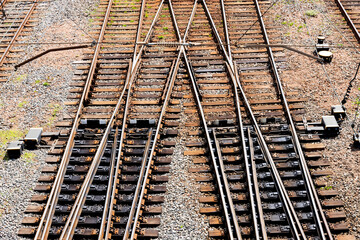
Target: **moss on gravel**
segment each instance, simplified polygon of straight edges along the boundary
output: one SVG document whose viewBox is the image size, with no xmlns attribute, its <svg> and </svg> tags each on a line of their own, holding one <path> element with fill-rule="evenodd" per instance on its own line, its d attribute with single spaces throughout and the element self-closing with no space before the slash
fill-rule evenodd
<svg viewBox="0 0 360 240">
<path fill-rule="evenodd" d="M 25 132 L 26 131 L 15 129 L 9 129 L 7 130 L 0 130 L 0 161 L 3 160 L 6 152 L 5 149 L 8 143 L 12 141 L 16 140 L 24 136 Z"/>
</svg>

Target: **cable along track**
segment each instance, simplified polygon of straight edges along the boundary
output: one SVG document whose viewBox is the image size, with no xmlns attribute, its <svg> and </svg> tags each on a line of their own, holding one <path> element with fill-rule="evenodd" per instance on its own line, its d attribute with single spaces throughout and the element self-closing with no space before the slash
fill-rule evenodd
<svg viewBox="0 0 360 240">
<path fill-rule="evenodd" d="M 256 17 L 261 15 L 260 7 L 269 2 L 221 1 L 173 1 L 133 1 L 123 3 L 116 1 L 102 2 L 99 8 L 105 16 L 98 20 L 101 26 L 98 30 L 98 43 L 85 59 L 79 75 L 74 78 L 77 87 L 72 94 L 75 115 L 70 133 L 64 134 L 51 154 L 57 154 L 63 157 L 53 157 L 48 160 L 59 165 L 45 169 L 49 174 L 41 177 L 35 191 L 46 193 L 36 195 L 31 199 L 42 204 L 29 206 L 26 212 L 38 214 L 38 217 L 26 217 L 22 223 L 35 227 L 20 229 L 19 235 L 45 239 L 49 238 L 66 239 L 117 239 L 156 238 L 160 236 L 157 228 L 161 223 L 162 205 L 170 172 L 169 164 L 175 146 L 180 113 L 185 112 L 189 138 L 185 144 L 184 155 L 190 156 L 197 166 L 190 169 L 200 184 L 200 213 L 209 216 L 209 237 L 237 239 L 248 238 L 258 239 L 279 238 L 305 239 L 309 237 L 317 239 L 333 239 L 331 231 L 345 231 L 344 223 L 328 224 L 329 220 L 338 220 L 338 215 L 324 214 L 322 207 L 339 207 L 339 201 L 327 200 L 320 202 L 318 192 L 323 198 L 332 194 L 315 191 L 319 185 L 313 182 L 307 165 L 318 166 L 322 164 L 307 159 L 318 159 L 317 153 L 303 152 L 307 147 L 298 140 L 310 141 L 310 137 L 305 134 L 298 135 L 293 118 L 302 113 L 301 105 L 289 105 L 283 90 L 272 50 L 237 49 L 236 44 L 239 37 Z M 241 44 L 252 42 L 268 43 L 267 30 L 261 16 L 259 22 Z M 293 104 L 303 100 L 291 98 Z M 62 151 L 60 142 L 66 147 Z M 131 25 L 124 24 L 130 19 Z"/>
</svg>

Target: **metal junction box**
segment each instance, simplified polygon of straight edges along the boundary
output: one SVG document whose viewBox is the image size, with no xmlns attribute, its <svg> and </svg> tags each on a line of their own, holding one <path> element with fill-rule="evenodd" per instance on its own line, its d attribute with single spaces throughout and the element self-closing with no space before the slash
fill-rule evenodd
<svg viewBox="0 0 360 240">
<path fill-rule="evenodd" d="M 36 148 L 36 146 L 40 143 L 41 139 L 42 130 L 44 130 L 41 128 L 31 128 L 24 139 L 25 145 L 25 146 L 27 149 L 31 149 Z"/>
<path fill-rule="evenodd" d="M 336 120 L 335 116 L 323 116 L 322 119 L 322 124 L 324 128 L 324 133 L 330 135 L 335 135 L 339 134 L 340 128 Z"/>
<path fill-rule="evenodd" d="M 331 106 L 331 114 L 335 116 L 336 120 L 341 120 L 345 118 L 346 113 L 345 108 L 341 105 L 335 105 Z"/>
<path fill-rule="evenodd" d="M 24 142 L 22 141 L 12 141 L 14 142 L 10 142 L 7 147 L 7 152 L 8 156 L 10 159 L 19 158 L 21 156 L 22 152 L 24 149 Z"/>
</svg>

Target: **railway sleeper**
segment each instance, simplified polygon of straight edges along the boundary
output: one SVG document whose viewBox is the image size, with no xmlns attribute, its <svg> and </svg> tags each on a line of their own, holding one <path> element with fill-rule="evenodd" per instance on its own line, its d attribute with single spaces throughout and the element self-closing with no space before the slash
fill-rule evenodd
<svg viewBox="0 0 360 240">
<path fill-rule="evenodd" d="M 209 225 L 212 226 L 217 226 L 225 224 L 223 218 L 218 216 L 210 216 L 209 219 Z M 251 219 L 247 216 L 237 216 L 237 219 L 239 223 L 244 224 L 249 224 L 251 223 Z"/>
<path fill-rule="evenodd" d="M 99 230 L 97 229 L 84 229 L 77 228 L 75 231 L 74 235 L 77 236 L 96 236 L 99 234 Z M 21 236 L 25 236 L 29 237 L 30 236 L 34 236 L 36 232 L 36 228 L 20 228 L 18 232 L 18 235 Z M 51 227 L 49 231 L 49 236 L 52 237 L 61 235 L 62 227 L 59 228 L 55 227 Z"/>
<path fill-rule="evenodd" d="M 140 238 L 157 238 L 159 235 L 159 231 L 154 229 L 141 229 L 136 236 L 135 239 Z M 118 237 L 123 237 L 124 233 L 125 233 L 125 229 L 119 228 L 113 228 L 111 229 L 112 231 L 111 238 Z"/>
<path fill-rule="evenodd" d="M 70 203 L 74 202 L 76 199 L 77 194 L 60 194 L 58 198 L 58 200 L 59 204 Z M 86 201 L 93 202 L 101 202 L 105 201 L 105 198 L 107 198 L 103 195 L 87 195 L 86 197 Z"/>
<path fill-rule="evenodd" d="M 130 156 L 129 157 L 125 157 L 123 158 L 123 162 L 127 164 L 141 164 L 143 158 L 142 157 L 138 157 Z M 158 156 L 153 158 L 156 164 L 165 165 L 165 164 L 169 164 L 171 163 L 171 159 L 170 157 Z"/>
<path fill-rule="evenodd" d="M 169 178 L 167 177 L 169 176 L 162 175 L 158 175 L 150 174 L 149 178 L 151 183 L 160 183 L 167 182 Z M 134 183 L 138 181 L 138 176 L 136 175 L 125 175 L 123 173 L 120 177 L 121 180 L 118 181 L 126 182 L 130 182 Z"/>
</svg>

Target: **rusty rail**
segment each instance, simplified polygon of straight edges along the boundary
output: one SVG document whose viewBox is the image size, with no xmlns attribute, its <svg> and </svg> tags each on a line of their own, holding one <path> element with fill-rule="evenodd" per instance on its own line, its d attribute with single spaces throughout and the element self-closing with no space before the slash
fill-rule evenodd
<svg viewBox="0 0 360 240">
<path fill-rule="evenodd" d="M 229 71 L 232 76 L 235 77 L 236 86 L 240 90 L 235 90 L 240 92 L 242 98 L 251 121 L 254 127 L 259 140 L 260 145 L 263 152 L 265 156 L 266 161 L 269 163 L 271 170 L 273 176 L 282 201 L 284 205 L 285 211 L 287 215 L 293 234 L 296 239 L 306 239 L 303 229 L 296 213 L 286 190 L 283 183 L 280 175 L 277 169 L 270 152 L 266 142 L 263 136 L 259 126 L 253 113 L 249 102 L 241 85 L 237 72 L 236 63 L 232 63 L 226 62 L 229 66 Z M 220 37 L 216 28 L 215 24 L 211 21 L 212 28 L 215 35 L 218 40 Z M 220 41 L 219 43 L 224 55 L 227 55 L 225 48 Z M 207 15 L 211 20 L 211 14 L 207 9 Z M 207 6 L 206 5 L 205 0 L 201 1 Z M 227 61 L 230 58 L 226 58 Z M 237 98 L 236 101 L 240 101 Z M 237 110 L 240 111 L 240 109 Z"/>
<path fill-rule="evenodd" d="M 77 196 L 75 203 L 64 227 L 61 234 L 60 239 L 71 239 L 74 233 L 84 204 L 86 199 L 87 194 L 90 188 L 91 183 L 95 175 L 98 166 L 103 155 L 108 137 L 121 105 L 122 99 L 125 93 L 128 88 L 127 99 L 125 106 L 125 111 L 127 112 L 129 106 L 129 102 L 132 86 L 138 69 L 140 65 L 141 55 L 144 49 L 144 46 L 142 46 L 135 60 L 135 64 L 129 64 L 128 75 L 129 78 L 126 83 L 124 87 L 121 95 L 115 108 L 100 145 L 93 160 L 90 168 L 86 176 L 86 178 L 82 186 L 81 190 Z M 161 7 L 164 1 L 162 1 L 158 9 L 157 13 L 149 30 L 147 35 L 146 42 L 149 41 L 152 30 L 159 15 Z M 126 121 L 127 114 L 124 114 L 123 121 L 127 122 Z M 120 139 L 123 140 L 123 135 L 125 131 L 122 131 Z M 136 55 L 136 52 L 133 53 Z M 125 126 L 126 124 L 122 125 Z"/>
<path fill-rule="evenodd" d="M 146 172 L 141 174 L 139 178 L 136 190 L 134 199 L 129 216 L 129 219 L 125 229 L 124 240 L 127 239 L 135 239 L 137 234 L 136 230 L 138 221 L 140 217 L 140 212 L 143 199 L 145 194 L 146 184 L 147 184 L 146 179 L 148 179 L 150 168 L 151 163 L 155 152 L 156 142 L 158 138 L 160 130 L 162 126 L 163 119 L 165 115 L 167 106 L 173 89 L 174 83 L 176 79 L 176 74 L 179 68 L 181 55 L 184 48 L 184 45 L 179 45 L 178 50 L 179 52 L 176 60 L 172 67 L 169 73 L 169 81 L 167 82 L 164 90 L 166 94 L 163 97 L 162 103 L 163 103 L 156 130 L 153 143 L 149 155 L 149 159 L 146 159 L 147 163 Z M 182 41 L 179 29 L 177 23 L 171 0 L 168 0 L 171 15 L 175 28 L 176 33 L 179 43 L 183 42 Z M 190 17 L 187 29 L 190 27 L 190 23 L 194 16 L 197 3 L 195 1 L 192 13 Z M 188 31 L 185 31 L 184 39 L 186 38 Z M 144 160 L 145 163 L 145 157 Z"/>
<path fill-rule="evenodd" d="M 319 235 L 320 235 L 321 239 L 328 239 L 332 240 L 333 238 L 328 224 L 315 188 L 306 161 L 296 130 L 294 122 L 292 118 L 290 110 L 289 105 L 286 98 L 285 92 L 282 86 L 282 82 L 278 71 L 273 53 L 271 47 L 267 48 L 270 63 L 273 74 L 276 81 L 277 86 L 281 101 L 282 101 L 285 112 L 290 128 L 295 147 L 296 150 L 299 156 L 301 169 L 304 177 L 305 183 L 311 204 L 312 209 L 315 215 L 315 221 Z M 258 0 L 254 0 L 259 21 L 263 34 L 265 44 L 270 44 L 265 25 L 261 12 Z"/>
<path fill-rule="evenodd" d="M 56 206 L 60 192 L 62 183 L 66 172 L 66 168 L 69 162 L 71 153 L 74 145 L 74 140 L 80 121 L 81 115 L 83 111 L 83 108 L 88 98 L 88 93 L 94 77 L 95 70 L 97 63 L 98 56 L 100 52 L 100 44 L 97 44 L 86 81 L 79 105 L 73 124 L 60 165 L 51 191 L 40 222 L 34 239 L 37 240 L 39 239 L 44 240 L 48 238 L 49 232 L 51 225 Z M 109 17 L 112 4 L 113 0 L 109 0 L 109 1 L 99 37 L 97 42 L 99 43 L 102 42 Z"/>
<path fill-rule="evenodd" d="M 350 27 L 355 36 L 355 37 L 360 44 L 360 35 L 358 31 L 350 17 L 347 13 L 345 9 L 340 0 L 335 0 L 335 2 L 339 8 L 340 11 L 346 21 Z"/>
<path fill-rule="evenodd" d="M 2 0 L 0 4 L 0 11 L 2 11 L 4 16 L 3 17 L 5 16 L 4 6 L 7 1 L 8 0 Z"/>
<path fill-rule="evenodd" d="M 35 0 L 33 4 L 31 6 L 28 12 L 18 28 L 11 40 L 1 57 L 0 60 L 0 67 L 4 64 L 5 60 L 18 36 L 19 36 L 25 25 L 28 21 L 33 12 L 36 7 L 38 3 L 38 0 Z"/>
</svg>

